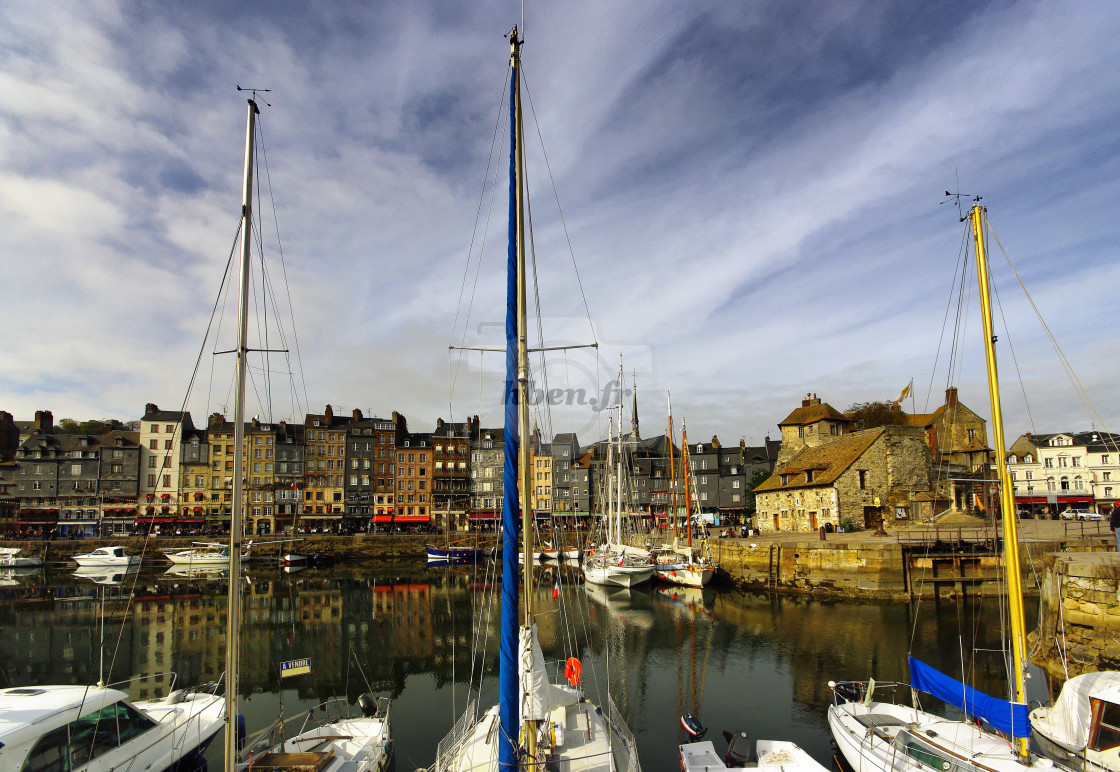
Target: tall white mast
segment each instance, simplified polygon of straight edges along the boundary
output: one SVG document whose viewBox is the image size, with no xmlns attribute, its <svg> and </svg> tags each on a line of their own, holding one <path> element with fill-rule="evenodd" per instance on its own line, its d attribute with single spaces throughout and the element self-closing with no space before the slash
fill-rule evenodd
<svg viewBox="0 0 1120 772">
<path fill-rule="evenodd" d="M 259 111 L 254 101 L 249 98 L 245 152 L 242 220 L 240 229 L 241 253 L 237 343 L 236 398 L 234 417 L 234 445 L 233 496 L 230 534 L 229 581 L 227 607 L 225 765 L 226 772 L 235 772 L 237 763 L 237 693 L 239 677 L 239 633 L 241 612 L 240 583 L 240 566 L 242 543 L 244 453 L 244 422 L 248 345 L 247 347 L 248 301 L 250 278 L 251 221 L 255 118 Z"/>
</svg>

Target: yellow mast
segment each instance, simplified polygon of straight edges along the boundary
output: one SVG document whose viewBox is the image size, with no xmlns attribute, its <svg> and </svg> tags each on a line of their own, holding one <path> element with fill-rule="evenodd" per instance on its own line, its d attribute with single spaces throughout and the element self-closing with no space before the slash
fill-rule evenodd
<svg viewBox="0 0 1120 772">
<path fill-rule="evenodd" d="M 667 392 L 668 414 L 669 452 L 669 491 L 670 509 L 673 526 L 674 546 L 677 538 L 679 537 L 679 532 L 677 520 L 676 483 L 674 463 L 674 450 L 673 446 L 674 440 L 673 422 L 671 410 L 671 398 Z"/>
<path fill-rule="evenodd" d="M 1000 496 L 1000 512 L 1003 525 L 1005 567 L 1006 565 L 1011 629 L 1011 642 L 1014 701 L 1027 704 L 1024 680 L 1025 652 L 1025 631 L 1016 511 L 1013 490 L 1006 464 L 1004 434 L 995 349 L 996 338 L 993 331 L 988 269 L 983 233 L 983 208 L 976 202 L 970 213 L 985 339 L 985 353 Z M 1018 738 L 1016 749 L 1020 761 L 1029 759 L 1029 738 Z"/>
</svg>

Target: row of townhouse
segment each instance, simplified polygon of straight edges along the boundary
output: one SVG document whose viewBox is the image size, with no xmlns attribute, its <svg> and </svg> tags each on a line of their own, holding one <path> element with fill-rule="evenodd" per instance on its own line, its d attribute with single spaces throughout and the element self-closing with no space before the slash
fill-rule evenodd
<svg viewBox="0 0 1120 772">
<path fill-rule="evenodd" d="M 233 480 L 239 462 L 244 482 L 246 527 L 254 534 L 287 532 L 297 528 L 354 531 L 387 526 L 434 525 L 455 530 L 500 517 L 503 497 L 504 432 L 481 427 L 477 416 L 460 423 L 438 421 L 432 433 L 410 433 L 405 417 L 395 412 L 391 418 L 365 417 L 360 410 L 337 416 L 330 405 L 296 423 L 253 420 L 244 425 L 244 446 L 235 447 L 235 425 L 218 412 L 209 416 L 205 426 L 196 426 L 190 412 L 165 410 L 148 403 L 136 430 L 93 435 L 55 434 L 50 411 L 39 411 L 34 422 L 16 422 L 0 411 L 0 529 L 45 530 L 85 535 L 123 533 L 136 528 L 218 532 L 227 530 L 233 507 Z M 575 433 L 559 434 L 546 444 L 535 430 L 530 447 L 531 506 L 538 516 L 590 516 L 603 510 L 607 480 L 605 442 L 582 447 Z M 770 471 L 779 443 L 723 448 L 716 437 L 691 446 L 693 509 L 739 520 L 747 511 L 749 482 L 759 469 Z M 624 442 L 626 505 L 631 512 L 664 517 L 670 506 L 669 455 L 672 450 L 680 477 L 682 451 L 665 436 L 641 439 L 635 415 L 634 427 Z M 682 485 L 678 507 L 684 507 Z"/>
</svg>

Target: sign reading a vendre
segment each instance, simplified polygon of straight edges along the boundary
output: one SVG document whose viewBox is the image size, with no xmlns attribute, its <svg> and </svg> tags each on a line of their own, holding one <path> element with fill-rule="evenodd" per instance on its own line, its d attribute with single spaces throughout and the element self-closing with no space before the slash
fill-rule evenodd
<svg viewBox="0 0 1120 772">
<path fill-rule="evenodd" d="M 280 662 L 281 678 L 311 673 L 311 662 L 309 658 L 305 658 Z"/>
</svg>

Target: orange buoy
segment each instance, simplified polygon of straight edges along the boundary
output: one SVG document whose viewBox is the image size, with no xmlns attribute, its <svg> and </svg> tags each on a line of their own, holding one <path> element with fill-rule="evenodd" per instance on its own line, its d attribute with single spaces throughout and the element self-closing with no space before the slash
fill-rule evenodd
<svg viewBox="0 0 1120 772">
<path fill-rule="evenodd" d="M 566 662 L 564 675 L 571 686 L 579 686 L 581 682 L 582 664 L 578 658 L 574 657 L 569 657 Z"/>
</svg>

